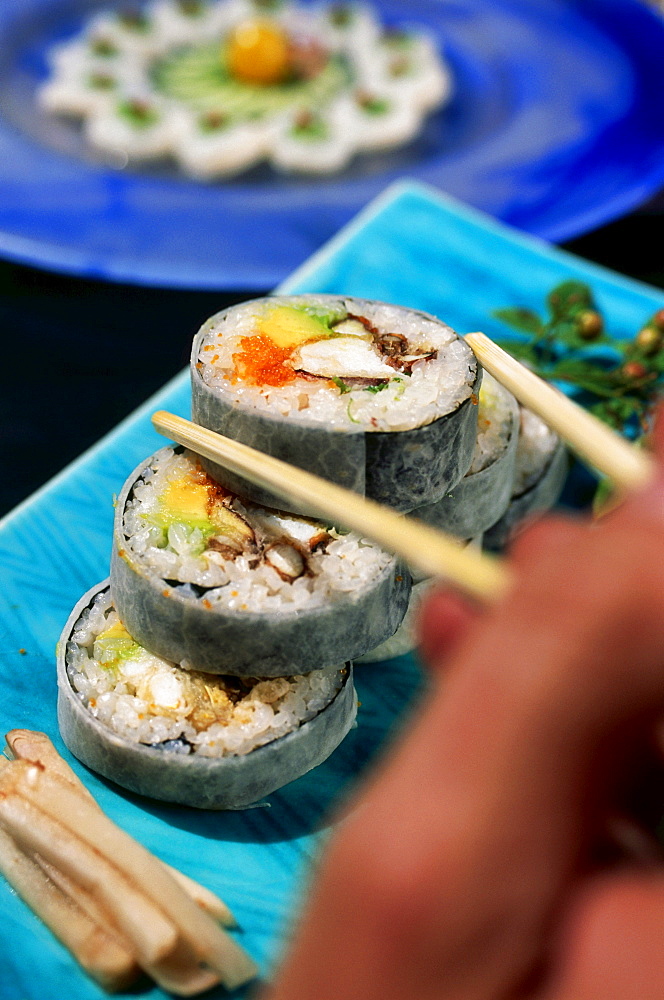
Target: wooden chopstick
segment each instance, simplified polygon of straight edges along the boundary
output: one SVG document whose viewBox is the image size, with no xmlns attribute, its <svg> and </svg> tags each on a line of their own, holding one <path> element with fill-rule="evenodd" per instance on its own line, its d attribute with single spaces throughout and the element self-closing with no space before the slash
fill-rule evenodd
<svg viewBox="0 0 664 1000">
<path fill-rule="evenodd" d="M 465 339 L 483 366 L 525 406 L 541 417 L 582 459 L 609 478 L 621 493 L 645 486 L 654 475 L 655 463 L 649 455 L 632 445 L 593 415 L 528 369 L 482 333 L 466 333 Z"/>
<path fill-rule="evenodd" d="M 368 537 L 426 575 L 445 577 L 474 598 L 489 602 L 499 599 L 510 584 L 510 575 L 505 565 L 495 557 L 461 545 L 460 541 L 436 529 L 410 518 L 296 467 L 165 411 L 157 411 L 151 419 L 158 432 L 288 500 L 307 507 L 312 513 Z"/>
</svg>

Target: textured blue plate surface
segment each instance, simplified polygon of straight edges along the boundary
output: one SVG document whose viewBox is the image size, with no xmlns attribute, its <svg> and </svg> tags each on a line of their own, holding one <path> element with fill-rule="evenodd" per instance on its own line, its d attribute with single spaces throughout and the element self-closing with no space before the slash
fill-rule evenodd
<svg viewBox="0 0 664 1000">
<path fill-rule="evenodd" d="M 382 0 L 377 4 L 386 23 L 409 21 L 425 24 L 436 34 L 451 64 L 457 87 L 452 104 L 430 119 L 421 137 L 401 151 L 359 158 L 339 179 L 280 178 L 264 166 L 226 184 L 199 185 L 165 168 L 137 172 L 109 170 L 85 149 L 76 126 L 51 120 L 34 109 L 34 89 L 45 72 L 44 53 L 52 43 L 74 33 L 96 0 L 4 0 L 0 6 L 0 254 L 20 261 L 80 275 L 153 285 L 234 290 L 272 288 L 391 182 L 404 175 L 419 178 L 525 231 L 559 241 L 574 236 L 636 207 L 664 185 L 664 117 L 661 113 L 661 64 L 664 47 L 664 20 L 638 0 Z"/>
<path fill-rule="evenodd" d="M 493 335 L 503 332 L 489 314 L 496 307 L 517 304 L 539 309 L 551 285 L 571 275 L 591 283 L 616 335 L 632 334 L 654 309 L 664 306 L 664 294 L 568 256 L 439 195 L 435 190 L 417 184 L 399 184 L 389 191 L 284 284 L 285 291 L 325 291 L 380 298 L 434 312 L 463 332 L 480 328 Z M 286 934 L 329 808 L 346 792 L 398 721 L 421 677 L 413 655 L 385 663 L 357 667 L 356 678 L 360 700 L 359 725 L 325 764 L 270 798 L 271 806 L 223 815 L 167 807 L 123 792 L 70 761 L 110 816 L 156 853 L 223 895 L 239 918 L 243 943 L 267 973 Z M 69 468 L 0 523 L 0 635 L 0 735 L 17 726 L 45 730 L 63 750 L 56 728 L 55 643 L 70 611 L 83 592 L 108 574 L 114 498 L 130 471 L 164 441 L 151 428 L 149 417 L 158 407 L 189 414 L 188 378 L 184 372 Z M 0 996 L 20 1000 L 101 1000 L 103 994 L 87 980 L 48 932 L 4 884 L 0 884 Z M 146 990 L 149 997 L 162 996 L 158 990 Z"/>
</svg>

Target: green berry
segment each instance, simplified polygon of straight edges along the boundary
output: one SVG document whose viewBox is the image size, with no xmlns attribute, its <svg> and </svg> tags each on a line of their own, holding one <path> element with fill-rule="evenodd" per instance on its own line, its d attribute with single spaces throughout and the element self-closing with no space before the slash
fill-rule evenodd
<svg viewBox="0 0 664 1000">
<path fill-rule="evenodd" d="M 603 321 L 601 316 L 596 310 L 588 309 L 583 309 L 575 318 L 576 325 L 578 334 L 582 339 L 590 341 L 594 340 L 602 334 L 603 330 Z"/>
<path fill-rule="evenodd" d="M 647 357 L 655 354 L 660 350 L 663 340 L 663 335 L 661 330 L 652 325 L 645 325 L 637 334 L 635 338 L 636 345 Z"/>
</svg>

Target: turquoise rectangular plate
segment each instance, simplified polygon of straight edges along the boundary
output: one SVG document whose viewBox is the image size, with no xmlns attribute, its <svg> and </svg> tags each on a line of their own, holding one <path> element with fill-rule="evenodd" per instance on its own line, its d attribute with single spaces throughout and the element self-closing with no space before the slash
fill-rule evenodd
<svg viewBox="0 0 664 1000">
<path fill-rule="evenodd" d="M 55 645 L 68 614 L 83 592 L 108 575 L 114 497 L 135 465 L 164 443 L 151 427 L 150 415 L 161 407 L 186 416 L 189 411 L 188 374 L 182 373 L 76 462 L 0 522 L 1 607 L 0 733 L 19 726 L 47 731 L 110 816 L 154 852 L 218 892 L 229 904 L 240 922 L 238 937 L 267 975 L 274 964 L 296 911 L 311 862 L 329 824 L 330 809 L 347 793 L 402 716 L 420 682 L 419 670 L 413 656 L 358 668 L 359 724 L 327 763 L 269 798 L 269 806 L 231 813 L 211 813 L 166 806 L 125 793 L 85 769 L 61 746 L 56 721 Z M 546 293 L 556 283 L 570 276 L 589 282 L 615 336 L 632 335 L 653 311 L 664 306 L 662 293 L 586 263 L 507 228 L 419 183 L 401 182 L 384 193 L 280 287 L 285 292 L 321 291 L 383 299 L 435 313 L 461 332 L 481 329 L 493 337 L 507 332 L 491 315 L 495 308 L 520 304 L 541 311 Z M 23 1000 L 96 1000 L 104 994 L 80 972 L 72 959 L 6 885 L 0 884 L 2 995 Z M 161 992 L 146 982 L 143 996 L 160 998 Z M 215 998 L 228 995 L 221 990 L 207 994 Z"/>
</svg>

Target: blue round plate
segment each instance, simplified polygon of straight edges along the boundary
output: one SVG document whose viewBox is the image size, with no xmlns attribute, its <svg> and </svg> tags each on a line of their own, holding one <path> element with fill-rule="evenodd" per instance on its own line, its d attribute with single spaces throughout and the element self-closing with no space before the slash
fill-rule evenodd
<svg viewBox="0 0 664 1000">
<path fill-rule="evenodd" d="M 0 26 L 0 255 L 30 264 L 88 277 L 196 289 L 264 289 L 273 287 L 387 185 L 402 175 L 415 177 L 528 232 L 556 241 L 570 238 L 633 209 L 664 185 L 664 121 L 660 106 L 664 21 L 638 0 L 400 0 L 380 0 L 379 9 L 385 23 L 424 23 L 437 35 L 454 72 L 456 89 L 452 103 L 429 120 L 423 134 L 404 150 L 361 157 L 335 179 L 288 178 L 260 166 L 235 181 L 205 185 L 188 180 L 167 167 L 117 172 L 98 161 L 84 146 L 77 126 L 48 118 L 35 107 L 33 91 L 46 72 L 44 53 L 53 43 L 77 31 L 86 15 L 99 4 L 89 0 L 2 0 Z"/>
</svg>

